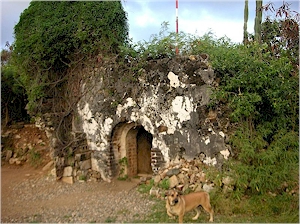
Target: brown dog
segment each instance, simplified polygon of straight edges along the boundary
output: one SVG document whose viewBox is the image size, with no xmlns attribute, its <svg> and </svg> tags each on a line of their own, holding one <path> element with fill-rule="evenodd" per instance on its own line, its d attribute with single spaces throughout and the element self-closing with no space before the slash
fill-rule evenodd
<svg viewBox="0 0 300 224">
<path fill-rule="evenodd" d="M 198 219 L 200 212 L 198 206 L 202 206 L 210 215 L 210 217 L 209 222 L 213 222 L 213 210 L 210 204 L 210 198 L 208 193 L 206 192 L 196 192 L 185 195 L 179 195 L 177 191 L 173 190 L 171 190 L 167 193 L 167 197 L 166 204 L 167 213 L 170 217 L 174 217 L 175 215 L 179 216 L 179 223 L 183 223 L 183 218 L 186 212 L 188 212 L 194 209 L 197 213 L 195 217 L 193 217 L 193 221 L 194 220 Z"/>
</svg>

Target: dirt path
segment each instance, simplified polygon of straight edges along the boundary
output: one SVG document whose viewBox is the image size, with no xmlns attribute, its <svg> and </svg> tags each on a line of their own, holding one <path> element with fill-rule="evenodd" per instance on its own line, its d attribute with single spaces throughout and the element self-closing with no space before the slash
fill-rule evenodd
<svg viewBox="0 0 300 224">
<path fill-rule="evenodd" d="M 28 166 L 19 167 L 7 164 L 1 167 L 1 222 L 98 222 L 129 222 L 137 219 L 141 220 L 142 217 L 150 211 L 154 203 L 148 199 L 145 195 L 142 195 L 136 190 L 137 180 L 131 181 L 119 181 L 115 180 L 110 183 L 104 182 L 91 182 L 81 183 L 77 182 L 72 185 L 57 181 L 51 176 L 46 173 Z"/>
</svg>

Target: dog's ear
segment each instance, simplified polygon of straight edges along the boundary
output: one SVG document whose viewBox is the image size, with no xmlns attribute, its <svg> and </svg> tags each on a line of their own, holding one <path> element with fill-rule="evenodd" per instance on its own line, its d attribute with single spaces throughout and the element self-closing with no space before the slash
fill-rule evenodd
<svg viewBox="0 0 300 224">
<path fill-rule="evenodd" d="M 166 190 L 164 196 L 166 197 L 170 195 L 169 189 L 167 192 Z"/>
</svg>

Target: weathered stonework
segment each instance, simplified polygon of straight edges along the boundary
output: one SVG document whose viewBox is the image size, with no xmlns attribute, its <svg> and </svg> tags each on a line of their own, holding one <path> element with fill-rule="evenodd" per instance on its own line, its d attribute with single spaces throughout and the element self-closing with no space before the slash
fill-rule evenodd
<svg viewBox="0 0 300 224">
<path fill-rule="evenodd" d="M 226 134 L 226 129 L 216 122 L 218 114 L 210 120 L 207 106 L 210 101 L 211 89 L 216 84 L 214 72 L 207 62 L 207 55 L 190 57 L 166 58 L 158 60 L 149 60 L 138 72 L 138 77 L 132 77 L 135 75 L 128 73 L 120 74 L 115 65 L 111 64 L 93 69 L 94 75 L 86 79 L 81 86 L 81 92 L 85 93 L 77 106 L 78 112 L 73 132 L 85 132 L 88 148 L 92 152 L 91 163 L 91 169 L 100 173 L 102 179 L 108 180 L 122 172 L 134 177 L 141 171 L 140 163 L 151 164 L 151 172 L 156 172 L 162 167 L 168 164 L 170 160 L 178 155 L 190 160 L 203 153 L 206 157 L 203 162 L 214 166 L 223 162 L 221 161 L 228 158 L 228 150 L 224 141 Z M 145 156 L 140 158 L 148 161 L 138 161 L 139 152 L 143 150 L 139 145 L 139 133 L 151 137 L 145 150 Z M 126 158 L 128 164 L 126 170 L 120 170 L 120 162 L 121 158 Z M 150 172 L 145 168 L 142 172 Z"/>
<path fill-rule="evenodd" d="M 179 156 L 189 161 L 200 156 L 204 164 L 219 166 L 230 156 L 230 150 L 226 144 L 229 124 L 228 115 L 220 107 L 208 108 L 213 88 L 218 85 L 213 71 L 208 62 L 208 54 L 185 57 L 166 58 L 155 60 L 150 60 L 139 63 L 133 60 L 129 62 L 120 62 L 118 58 L 114 60 L 105 61 L 83 69 L 80 84 L 81 97 L 77 104 L 77 110 L 72 115 L 72 128 L 70 135 L 77 139 L 71 146 L 74 158 L 70 158 L 71 153 L 63 153 L 55 133 L 55 124 L 46 116 L 41 120 L 37 120 L 40 126 L 47 130 L 53 150 L 57 178 L 68 177 L 64 175 L 66 167 L 72 167 L 72 180 L 77 181 L 102 179 L 109 182 L 113 177 L 120 177 L 135 176 L 141 174 L 150 175 L 169 165 L 170 161 Z"/>
</svg>

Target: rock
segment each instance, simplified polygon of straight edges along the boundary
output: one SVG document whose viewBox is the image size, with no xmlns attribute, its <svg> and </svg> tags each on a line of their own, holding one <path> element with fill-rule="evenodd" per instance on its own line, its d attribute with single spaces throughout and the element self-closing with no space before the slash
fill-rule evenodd
<svg viewBox="0 0 300 224">
<path fill-rule="evenodd" d="M 222 179 L 222 183 L 227 186 L 235 184 L 234 183 L 234 179 L 228 176 L 227 177 L 223 177 Z"/>
<path fill-rule="evenodd" d="M 146 183 L 147 179 L 147 177 L 141 176 L 140 179 L 140 183 Z"/>
<path fill-rule="evenodd" d="M 169 188 L 171 189 L 177 186 L 179 183 L 178 179 L 176 175 L 172 175 L 174 176 L 170 177 L 169 182 Z"/>
<path fill-rule="evenodd" d="M 223 185 L 223 193 L 225 194 L 229 193 L 233 191 L 233 186 L 229 186 L 225 185 L 224 187 Z"/>
<path fill-rule="evenodd" d="M 53 166 L 54 162 L 52 161 L 48 162 L 42 169 L 42 171 L 47 171 Z"/>
<path fill-rule="evenodd" d="M 193 61 L 197 60 L 195 55 L 190 55 L 189 58 L 192 62 Z"/>
<path fill-rule="evenodd" d="M 158 197 L 159 197 L 159 188 L 153 187 L 150 189 L 150 195 L 152 195 Z"/>
<path fill-rule="evenodd" d="M 190 177 L 190 182 L 189 180 L 190 184 L 195 183 L 195 174 L 193 172 Z"/>
<path fill-rule="evenodd" d="M 203 190 L 209 193 L 210 192 L 214 189 L 213 184 L 204 184 L 203 186 Z"/>
<path fill-rule="evenodd" d="M 156 175 L 154 178 L 154 184 L 157 185 L 161 180 L 161 176 L 160 175 Z"/>
<path fill-rule="evenodd" d="M 201 184 L 197 184 L 197 186 L 196 186 L 194 191 L 197 192 L 202 191 L 202 185 Z"/>
<path fill-rule="evenodd" d="M 185 184 L 182 190 L 182 192 L 185 192 L 189 187 L 189 185 L 187 184 Z"/>
<path fill-rule="evenodd" d="M 179 174 L 180 170 L 177 168 L 169 170 L 166 174 L 166 176 L 171 177 L 171 176 Z"/>
<path fill-rule="evenodd" d="M 190 170 L 187 168 L 182 168 L 183 171 L 188 172 Z"/>
<path fill-rule="evenodd" d="M 13 151 L 11 150 L 7 150 L 6 154 L 6 158 L 5 161 L 9 161 L 13 154 Z"/>
<path fill-rule="evenodd" d="M 220 151 L 220 153 L 224 158 L 226 160 L 229 158 L 230 154 L 229 150 L 227 149 Z"/>
<path fill-rule="evenodd" d="M 82 170 L 86 170 L 91 169 L 91 161 L 89 158 L 88 160 L 82 161 L 80 165 L 80 169 Z"/>
<path fill-rule="evenodd" d="M 65 166 L 63 173 L 63 177 L 68 177 L 72 176 L 72 174 L 73 168 L 70 166 L 66 167 Z"/>
<path fill-rule="evenodd" d="M 50 175 L 51 175 L 55 177 L 56 177 L 56 168 L 54 168 L 50 171 Z"/>
<path fill-rule="evenodd" d="M 182 173 L 179 173 L 181 174 L 177 174 L 179 175 L 177 176 L 179 180 L 180 183 L 185 184 L 189 181 L 188 180 L 186 176 Z"/>
<path fill-rule="evenodd" d="M 16 158 L 10 158 L 9 160 L 9 164 L 11 164 L 11 165 L 15 163 L 17 160 Z"/>
<path fill-rule="evenodd" d="M 177 185 L 176 188 L 177 190 L 182 191 L 184 187 L 184 185 L 182 183 L 181 185 Z"/>
<path fill-rule="evenodd" d="M 202 173 L 201 171 L 200 176 L 199 178 L 200 182 L 205 183 L 206 181 L 206 175 L 203 171 Z"/>
<path fill-rule="evenodd" d="M 68 177 L 64 176 L 64 178 L 63 176 L 61 180 L 66 183 L 71 184 L 75 183 L 73 181 L 73 177 L 69 176 L 71 177 Z"/>
<path fill-rule="evenodd" d="M 160 133 L 163 132 L 167 132 L 168 128 L 167 126 L 160 125 L 158 128 L 158 130 Z"/>
</svg>

